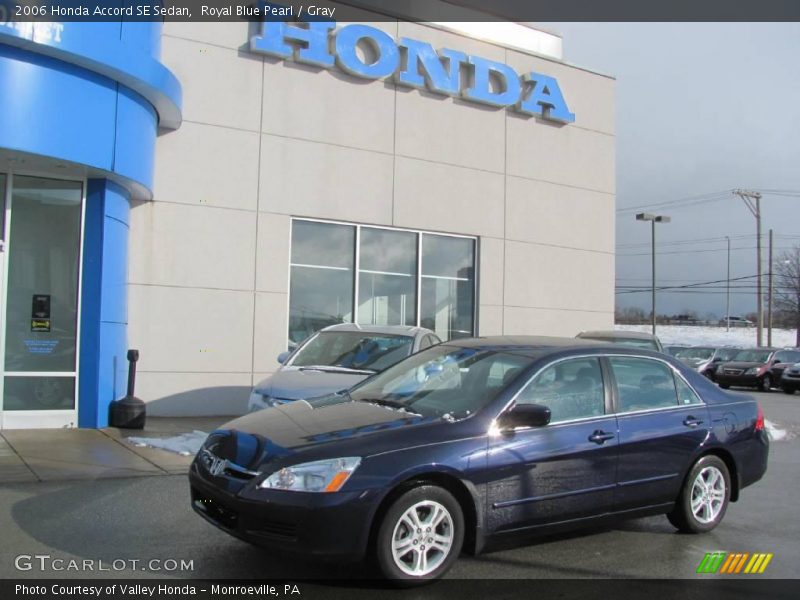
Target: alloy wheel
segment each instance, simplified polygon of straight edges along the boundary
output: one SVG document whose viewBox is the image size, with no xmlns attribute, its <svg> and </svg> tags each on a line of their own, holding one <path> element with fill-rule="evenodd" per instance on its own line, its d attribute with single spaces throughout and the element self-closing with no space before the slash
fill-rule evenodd
<svg viewBox="0 0 800 600">
<path fill-rule="evenodd" d="M 694 516 L 700 523 L 707 524 L 713 522 L 719 515 L 725 503 L 726 491 L 725 478 L 720 470 L 714 466 L 707 466 L 700 471 L 694 480 L 691 493 L 691 509 Z"/>
<path fill-rule="evenodd" d="M 391 540 L 392 556 L 397 567 L 405 574 L 417 577 L 422 577 L 435 571 L 448 557 L 452 549 L 454 537 L 454 525 L 452 516 L 445 506 L 433 500 L 424 500 L 413 505 L 404 512 L 395 525 Z"/>
</svg>

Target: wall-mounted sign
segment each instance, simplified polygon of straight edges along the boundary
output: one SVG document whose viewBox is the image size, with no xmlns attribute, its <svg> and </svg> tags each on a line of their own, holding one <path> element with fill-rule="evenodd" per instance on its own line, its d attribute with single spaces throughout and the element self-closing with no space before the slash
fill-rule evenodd
<svg viewBox="0 0 800 600">
<path fill-rule="evenodd" d="M 437 51 L 428 43 L 404 37 L 397 42 L 380 29 L 361 24 L 349 24 L 337 29 L 333 21 L 298 23 L 263 21 L 261 33 L 250 39 L 251 51 L 324 68 L 338 67 L 349 74 L 366 79 L 391 78 L 400 85 L 418 88 L 426 88 L 432 92 L 496 107 L 507 107 L 519 113 L 562 123 L 574 123 L 575 115 L 570 112 L 556 79 L 536 72 L 520 74 L 506 64 L 448 49 Z"/>
<path fill-rule="evenodd" d="M 51 296 L 43 294 L 34 294 L 32 298 L 31 327 L 31 332 L 51 332 Z"/>
</svg>

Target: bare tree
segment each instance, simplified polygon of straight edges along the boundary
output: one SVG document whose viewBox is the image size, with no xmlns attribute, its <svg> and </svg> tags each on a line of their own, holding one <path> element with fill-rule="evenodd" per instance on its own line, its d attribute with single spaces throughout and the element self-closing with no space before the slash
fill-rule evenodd
<svg viewBox="0 0 800 600">
<path fill-rule="evenodd" d="M 800 246 L 796 246 L 789 250 L 784 252 L 778 257 L 773 266 L 774 271 L 775 299 L 774 303 L 777 310 L 790 316 L 792 325 L 796 328 L 796 346 L 800 347 Z"/>
</svg>

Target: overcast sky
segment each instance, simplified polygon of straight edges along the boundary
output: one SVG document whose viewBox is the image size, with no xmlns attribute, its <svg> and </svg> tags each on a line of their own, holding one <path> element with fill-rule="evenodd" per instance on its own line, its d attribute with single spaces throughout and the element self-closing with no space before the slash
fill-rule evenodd
<svg viewBox="0 0 800 600">
<path fill-rule="evenodd" d="M 635 221 L 635 213 L 623 209 L 699 196 L 703 198 L 646 210 L 672 216 L 672 223 L 657 226 L 658 285 L 675 285 L 726 279 L 726 236 L 731 236 L 731 278 L 744 277 L 756 274 L 755 219 L 737 196 L 716 193 L 735 188 L 796 191 L 796 198 L 765 193 L 762 201 L 764 261 L 766 271 L 767 230 L 774 229 L 776 254 L 800 241 L 800 24 L 547 23 L 545 27 L 563 35 L 565 61 L 616 76 L 617 181 L 617 286 L 639 286 L 648 292 L 617 294 L 618 305 L 650 308 L 650 224 Z M 724 283 L 723 289 L 686 293 L 664 292 L 658 295 L 658 313 L 677 313 L 687 309 L 723 316 L 725 312 Z M 731 294 L 731 315 L 755 311 L 754 290 Z M 706 240 L 713 237 L 722 240 L 674 244 L 686 240 Z M 753 279 L 732 284 L 755 286 Z"/>
</svg>

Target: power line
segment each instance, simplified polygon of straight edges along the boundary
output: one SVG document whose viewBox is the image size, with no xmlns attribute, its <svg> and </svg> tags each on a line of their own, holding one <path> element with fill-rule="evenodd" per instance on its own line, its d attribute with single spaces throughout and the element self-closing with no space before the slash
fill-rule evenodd
<svg viewBox="0 0 800 600">
<path fill-rule="evenodd" d="M 717 249 L 700 249 L 678 250 L 663 252 L 659 252 L 659 256 L 663 255 L 680 254 L 714 253 L 715 252 L 726 252 L 727 248 L 721 248 Z M 652 254 L 648 252 L 642 253 L 617 253 L 616 257 L 648 256 Z M 746 246 L 744 247 L 739 247 L 731 248 L 731 251 L 748 250 L 757 249 L 757 246 Z M 774 249 L 785 250 L 793 249 L 793 246 L 781 246 Z"/>
<path fill-rule="evenodd" d="M 757 275 L 753 275 L 749 276 L 744 276 L 735 278 L 709 281 L 697 283 L 693 283 L 676 286 L 664 286 L 656 288 L 656 291 L 663 291 L 670 290 L 685 289 L 720 283 L 727 283 L 730 281 L 744 281 L 742 280 L 757 278 Z M 652 288 L 641 290 L 641 289 L 619 292 L 622 293 L 633 293 L 641 291 L 652 291 Z"/>
<path fill-rule="evenodd" d="M 728 197 L 732 190 L 726 190 L 696 195 L 668 201 L 632 206 L 621 207 L 617 209 L 616 213 L 626 213 L 635 212 L 642 209 L 656 209 L 667 206 L 671 207 L 686 206 L 710 202 L 714 202 Z"/>
</svg>

